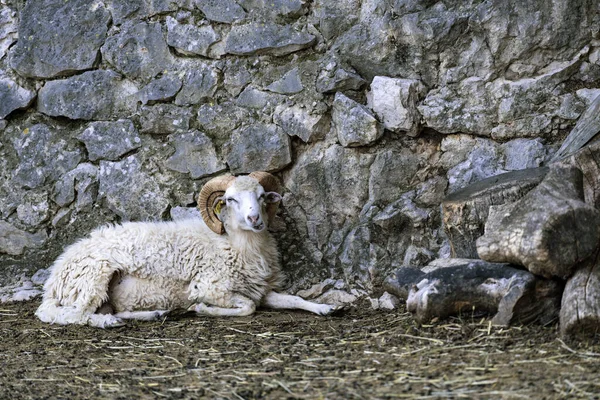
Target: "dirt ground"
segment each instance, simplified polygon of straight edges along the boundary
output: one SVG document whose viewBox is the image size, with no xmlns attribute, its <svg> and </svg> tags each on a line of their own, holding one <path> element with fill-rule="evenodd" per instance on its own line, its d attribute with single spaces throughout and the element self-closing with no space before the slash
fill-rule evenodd
<svg viewBox="0 0 600 400">
<path fill-rule="evenodd" d="M 335 316 L 321 317 L 302 312 L 259 311 L 255 316 L 234 319 L 181 316 L 158 322 L 135 322 L 120 328 L 105 330 L 80 326 L 59 326 L 43 324 L 33 315 L 38 302 L 0 304 L 0 399 L 158 399 L 162 398 L 185 399 L 375 399 L 398 398 L 600 398 L 600 344 L 566 343 L 558 339 L 556 327 L 491 327 L 487 320 L 457 319 L 419 327 L 405 311 L 376 312 L 360 306 Z"/>
</svg>

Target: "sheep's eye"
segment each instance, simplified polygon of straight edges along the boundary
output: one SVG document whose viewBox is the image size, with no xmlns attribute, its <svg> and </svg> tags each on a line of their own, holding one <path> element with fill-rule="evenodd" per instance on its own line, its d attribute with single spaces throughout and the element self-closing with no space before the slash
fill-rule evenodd
<svg viewBox="0 0 600 400">
<path fill-rule="evenodd" d="M 233 198 L 228 198 L 227 197 L 226 202 L 231 204 L 232 203 L 238 202 Z"/>
</svg>

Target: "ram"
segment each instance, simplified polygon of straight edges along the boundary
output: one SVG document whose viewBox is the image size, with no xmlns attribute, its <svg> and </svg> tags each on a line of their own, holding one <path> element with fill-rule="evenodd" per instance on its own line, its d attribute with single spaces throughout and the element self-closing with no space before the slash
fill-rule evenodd
<svg viewBox="0 0 600 400">
<path fill-rule="evenodd" d="M 299 297 L 276 292 L 284 281 L 275 240 L 266 228 L 274 218 L 281 198 L 276 177 L 264 172 L 255 172 L 247 176 L 223 176 L 212 179 L 203 186 L 197 202 L 203 218 L 166 222 L 127 222 L 120 225 L 102 227 L 92 232 L 90 236 L 68 247 L 52 266 L 50 276 L 45 284 L 43 300 L 35 314 L 44 322 L 62 324 L 84 324 L 105 328 L 123 325 L 125 319 L 153 320 L 161 317 L 170 311 L 178 309 L 192 310 L 201 315 L 222 316 L 244 316 L 252 314 L 259 305 L 271 308 L 303 309 L 324 316 L 335 310 L 335 306 L 310 302 Z"/>
</svg>

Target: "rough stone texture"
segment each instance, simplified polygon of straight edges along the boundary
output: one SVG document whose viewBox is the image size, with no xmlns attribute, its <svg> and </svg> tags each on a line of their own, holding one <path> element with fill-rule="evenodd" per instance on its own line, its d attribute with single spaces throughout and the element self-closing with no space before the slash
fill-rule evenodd
<svg viewBox="0 0 600 400">
<path fill-rule="evenodd" d="M 44 243 L 47 237 L 46 233 L 42 231 L 35 234 L 32 234 L 19 229 L 4 221 L 0 220 L 0 254 L 4 253 L 10 255 L 17 256 L 23 254 L 26 248 L 34 248 L 41 247 Z"/>
<path fill-rule="evenodd" d="M 207 57 L 210 46 L 220 40 L 220 35 L 215 31 L 211 25 L 197 26 L 190 24 L 181 24 L 173 18 L 168 17 L 166 21 L 168 30 L 167 39 L 167 44 L 173 47 L 182 54 L 187 55 L 191 55 L 195 54 Z"/>
<path fill-rule="evenodd" d="M 19 166 L 15 169 L 12 181 L 18 186 L 30 189 L 34 189 L 43 185 L 48 180 L 53 182 L 65 173 L 76 167 L 83 157 L 79 149 L 69 149 L 67 142 L 59 137 L 56 131 L 43 124 L 38 124 L 22 131 L 20 135 L 14 141 L 14 148 L 20 161 Z"/>
<path fill-rule="evenodd" d="M 267 125 L 257 124 L 234 131 L 228 144 L 227 161 L 229 167 L 234 174 L 245 173 L 250 173 L 254 171 L 276 171 L 282 169 L 291 163 L 291 149 L 290 138 L 277 125 Z"/>
<path fill-rule="evenodd" d="M 18 29 L 17 22 L 17 13 L 9 8 L 7 7 L 0 10 L 0 59 L 4 58 L 7 52 L 10 47 L 17 39 L 17 33 Z"/>
<path fill-rule="evenodd" d="M 141 140 L 135 127 L 130 120 L 119 120 L 114 122 L 108 121 L 91 123 L 81 134 L 78 139 L 85 143 L 88 152 L 88 156 L 91 161 L 95 161 L 100 159 L 111 160 L 117 160 L 126 153 L 141 146 Z"/>
<path fill-rule="evenodd" d="M 315 36 L 310 34 L 296 31 L 290 25 L 262 24 L 252 23 L 250 24 L 234 26 L 226 39 L 225 50 L 226 54 L 241 55 L 249 55 L 268 54 L 278 56 L 283 56 L 309 47 L 315 42 Z"/>
<path fill-rule="evenodd" d="M 338 92 L 335 96 L 332 113 L 332 121 L 340 143 L 346 147 L 363 146 L 371 144 L 383 135 L 383 128 L 371 113 L 367 109 L 366 107 L 358 103 Z"/>
<path fill-rule="evenodd" d="M 267 90 L 275 93 L 284 94 L 293 94 L 301 92 L 304 88 L 300 79 L 297 67 L 287 73 L 280 79 L 267 86 Z"/>
<path fill-rule="evenodd" d="M 37 105 L 38 111 L 50 116 L 62 116 L 73 119 L 94 120 L 107 120 L 128 116 L 136 107 L 134 95 L 138 89 L 129 81 L 121 79 L 120 75 L 112 71 L 99 70 L 86 72 L 80 75 L 61 80 L 48 81 L 40 90 Z"/>
<path fill-rule="evenodd" d="M 26 89 L 20 86 L 14 81 L 9 78 L 0 79 L 0 119 L 7 117 L 12 112 L 18 109 L 26 108 L 32 103 L 36 96 L 35 92 Z"/>
<path fill-rule="evenodd" d="M 194 0 L 194 3 L 197 8 L 205 14 L 206 18 L 212 21 L 224 23 L 232 23 L 245 18 L 246 13 L 242 7 L 234 0 Z"/>
<path fill-rule="evenodd" d="M 19 39 L 15 47 L 10 50 L 10 64 L 13 69 L 23 76 L 36 78 L 50 78 L 63 75 L 69 75 L 75 72 L 92 68 L 97 61 L 99 50 L 105 39 L 110 18 L 110 14 L 101 1 L 77 0 L 66 2 L 58 0 L 40 0 L 35 2 L 27 2 L 20 14 L 19 31 Z"/>
<path fill-rule="evenodd" d="M 143 221 L 161 219 L 166 211 L 169 203 L 166 191 L 162 189 L 142 166 L 142 161 L 135 156 L 130 156 L 119 162 L 101 161 L 99 173 L 99 197 L 105 202 L 106 206 L 125 221 L 134 220 Z"/>
<path fill-rule="evenodd" d="M 328 93 L 339 91 L 358 90 L 366 85 L 366 81 L 351 68 L 349 67 L 340 67 L 336 61 L 332 60 L 325 65 L 318 77 L 316 83 L 316 88 L 319 92 Z"/>
<path fill-rule="evenodd" d="M 60 206 L 65 207 L 72 203 L 77 199 L 76 205 L 76 209 L 80 210 L 92 205 L 96 200 L 98 192 L 98 167 L 90 163 L 82 163 L 76 168 L 63 175 L 56 183 L 54 187 L 52 200 Z"/>
<path fill-rule="evenodd" d="M 218 72 L 214 69 L 206 67 L 203 65 L 186 71 L 182 78 L 183 80 L 183 84 L 182 88 L 177 95 L 175 99 L 175 104 L 180 105 L 186 105 L 199 104 L 207 101 L 214 95 L 217 88 L 218 78 Z"/>
<path fill-rule="evenodd" d="M 277 106 L 274 112 L 273 118 L 275 123 L 281 127 L 289 136 L 297 136 L 305 142 L 313 142 L 324 138 L 330 127 L 330 116 L 310 112 L 312 111 L 297 105 L 296 105 L 291 107 L 281 106 Z"/>
<path fill-rule="evenodd" d="M 159 105 L 142 107 L 140 115 L 141 132 L 164 135 L 174 133 L 186 132 L 190 126 L 191 112 L 188 108 L 180 107 L 169 104 L 157 104 Z"/>
<path fill-rule="evenodd" d="M 217 157 L 215 149 L 209 138 L 201 132 L 197 131 L 191 131 L 181 134 L 172 135 L 170 139 L 173 143 L 175 147 L 175 153 L 166 160 L 165 164 L 168 168 L 181 173 L 189 173 L 192 179 L 197 179 L 217 173 L 225 170 L 225 164 Z"/>
<path fill-rule="evenodd" d="M 141 89 L 137 94 L 138 98 L 142 103 L 144 105 L 159 101 L 167 101 L 175 97 L 175 96 L 182 87 L 182 83 L 181 79 L 175 76 L 166 75 L 158 79 L 152 81 Z"/>
<path fill-rule="evenodd" d="M 415 136 L 419 135 L 420 121 L 421 116 L 417 110 L 417 105 L 420 95 L 424 90 L 419 81 L 407 79 L 398 79 L 376 76 L 371 83 L 371 89 L 367 96 L 368 105 L 383 124 L 384 128 L 395 132 L 402 131 L 406 131 L 408 135 Z"/>
<path fill-rule="evenodd" d="M 115 24 L 121 24 L 129 20 L 146 19 L 153 16 L 170 10 L 169 0 L 108 0 L 107 5 L 112 15 Z"/>
<path fill-rule="evenodd" d="M 170 68 L 174 61 L 169 51 L 159 23 L 151 23 L 141 22 L 133 24 L 125 24 L 119 33 L 108 38 L 102 48 L 102 55 L 115 69 L 131 79 L 138 79 L 148 82 L 158 74 Z"/>
</svg>

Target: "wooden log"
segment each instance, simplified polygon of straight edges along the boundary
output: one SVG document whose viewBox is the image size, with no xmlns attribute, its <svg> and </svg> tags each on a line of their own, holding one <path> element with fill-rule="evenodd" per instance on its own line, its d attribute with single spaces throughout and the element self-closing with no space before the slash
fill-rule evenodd
<svg viewBox="0 0 600 400">
<path fill-rule="evenodd" d="M 490 207 L 489 217 L 485 225 L 485 235 L 477 240 L 477 252 L 482 259 L 492 262 L 507 262 L 524 266 L 532 273 L 549 278 L 555 277 L 565 279 L 572 275 L 576 266 L 591 255 L 598 246 L 600 239 L 600 212 L 583 202 L 582 177 L 581 170 L 561 163 L 553 165 L 549 173 L 539 185 L 516 202 L 499 206 Z"/>
<path fill-rule="evenodd" d="M 488 263 L 481 260 L 471 260 L 466 264 L 437 269 L 420 277 L 418 282 L 414 282 L 408 293 L 407 308 L 419 323 L 426 323 L 436 318 L 442 319 L 450 316 L 461 315 L 468 317 L 486 315 L 494 315 L 492 322 L 496 325 L 522 324 L 535 322 L 546 324 L 556 319 L 558 315 L 562 290 L 562 286 L 560 282 L 537 277 L 527 271 L 511 267 L 505 264 Z M 407 282 L 401 282 L 399 286 L 404 286 Z"/>
<path fill-rule="evenodd" d="M 598 95 L 592 102 L 586 110 L 578 120 L 578 121 L 563 143 L 561 147 L 553 157 L 552 161 L 557 161 L 573 154 L 587 144 L 600 130 L 600 95 Z"/>
<path fill-rule="evenodd" d="M 568 281 L 565 287 L 560 314 L 560 331 L 563 338 L 570 340 L 581 340 L 590 338 L 595 336 L 600 338 L 600 252 L 596 252 L 587 262 L 582 265 Z"/>
<path fill-rule="evenodd" d="M 542 167 L 511 172 L 485 179 L 449 195 L 443 200 L 442 205 L 443 226 L 451 245 L 452 257 L 461 258 L 479 258 L 476 246 L 476 239 L 483 235 L 485 223 L 488 217 L 489 206 L 499 205 L 518 200 L 540 183 L 547 173 L 549 168 Z"/>
<path fill-rule="evenodd" d="M 583 186 L 585 202 L 599 210 L 600 208 L 600 140 L 596 140 L 583 148 L 576 153 L 566 159 L 565 162 L 578 168 L 583 172 Z"/>
</svg>

